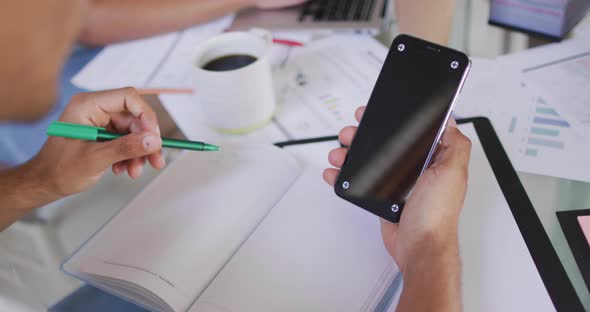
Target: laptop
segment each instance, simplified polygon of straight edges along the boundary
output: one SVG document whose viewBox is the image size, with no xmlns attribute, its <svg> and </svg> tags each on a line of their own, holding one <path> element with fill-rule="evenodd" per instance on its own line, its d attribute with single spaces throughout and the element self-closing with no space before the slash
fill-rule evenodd
<svg viewBox="0 0 590 312">
<path fill-rule="evenodd" d="M 390 13 L 389 0 L 312 0 L 298 6 L 283 9 L 269 10 L 246 9 L 238 14 L 229 30 L 245 30 L 255 27 L 265 28 L 274 31 L 321 30 L 328 30 L 338 32 L 346 32 L 377 35 L 388 20 Z"/>
</svg>

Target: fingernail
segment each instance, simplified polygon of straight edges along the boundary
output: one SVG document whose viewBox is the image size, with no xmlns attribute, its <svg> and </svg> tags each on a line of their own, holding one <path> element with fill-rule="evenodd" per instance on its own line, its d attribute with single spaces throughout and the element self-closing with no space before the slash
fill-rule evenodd
<svg viewBox="0 0 590 312">
<path fill-rule="evenodd" d="M 154 151 L 158 149 L 159 147 L 159 142 L 160 138 L 157 137 L 152 135 L 147 135 L 143 140 L 143 145 L 145 150 L 149 152 L 150 151 Z"/>
</svg>

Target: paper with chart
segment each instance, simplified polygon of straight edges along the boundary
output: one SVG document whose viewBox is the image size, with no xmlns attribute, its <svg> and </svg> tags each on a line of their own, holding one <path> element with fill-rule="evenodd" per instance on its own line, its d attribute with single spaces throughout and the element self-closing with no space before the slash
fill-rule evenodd
<svg viewBox="0 0 590 312">
<path fill-rule="evenodd" d="M 573 55 L 566 55 L 546 61 L 545 63 L 524 69 L 525 80 L 531 84 L 533 84 L 542 89 L 543 94 L 552 100 L 559 101 L 562 111 L 577 122 L 582 131 L 590 132 L 590 40 L 587 48 L 582 51 L 578 51 Z"/>
<path fill-rule="evenodd" d="M 459 117 L 484 116 L 490 119 L 514 165 L 518 171 L 590 182 L 590 172 L 579 169 L 586 167 L 587 160 L 590 155 L 589 140 L 576 131 L 572 122 L 560 113 L 561 107 L 548 99 L 536 87 L 528 85 L 521 80 L 523 76 L 519 69 L 512 61 L 475 59 L 468 79 L 465 85 L 459 102 L 454 113 Z"/>
<path fill-rule="evenodd" d="M 515 120 L 514 127 L 509 128 L 509 133 L 514 136 L 519 143 L 510 155 L 516 155 L 517 159 L 516 163 L 518 170 L 527 172 L 552 176 L 562 178 L 590 182 L 590 171 L 586 170 L 590 153 L 590 140 L 587 135 L 583 135 L 573 127 L 573 122 L 560 113 L 561 106 L 550 100 L 533 87 L 525 85 L 521 86 L 527 93 L 528 97 L 525 103 L 527 109 L 526 113 Z"/>
<path fill-rule="evenodd" d="M 245 135 L 229 135 L 216 132 L 207 126 L 206 121 L 202 119 L 198 97 L 198 86 L 192 86 L 192 68 L 191 59 L 194 48 L 201 42 L 200 36 L 193 35 L 186 31 L 178 41 L 175 48 L 163 63 L 159 71 L 152 80 L 152 85 L 163 86 L 171 85 L 177 88 L 194 88 L 197 94 L 161 94 L 159 98 L 164 106 L 179 128 L 189 139 L 200 140 L 210 140 L 214 142 L 236 143 L 240 142 L 263 143 L 273 143 L 287 140 L 287 136 L 283 132 L 276 124 L 272 123 L 261 129 Z M 301 48 L 274 44 L 271 51 L 271 59 L 273 66 L 280 67 L 287 62 L 293 51 Z M 306 44 L 311 40 L 311 35 L 307 33 L 288 33 L 283 32 L 272 34 L 279 38 L 293 40 Z"/>
<path fill-rule="evenodd" d="M 357 107 L 366 104 L 378 75 L 388 49 L 372 38 L 363 36 L 335 36 L 318 41 L 299 48 L 291 48 L 286 54 L 284 49 L 274 48 L 273 81 L 277 96 L 277 109 L 273 122 L 265 128 L 253 132 L 245 136 L 239 135 L 225 135 L 217 133 L 206 126 L 206 122 L 202 120 L 199 105 L 205 105 L 199 102 L 198 95 L 165 94 L 160 96 L 161 101 L 176 123 L 187 137 L 197 139 L 210 138 L 231 142 L 236 141 L 251 141 L 272 143 L 289 139 L 297 139 L 331 135 L 335 135 L 345 126 L 356 124 L 354 113 Z M 156 75 L 155 81 L 161 79 Z"/>
<path fill-rule="evenodd" d="M 190 81 L 187 74 L 190 68 L 190 57 L 184 54 L 190 53 L 192 47 L 185 47 L 186 43 L 195 44 L 223 31 L 230 26 L 233 21 L 234 16 L 230 15 L 211 22 L 184 30 L 144 39 L 110 45 L 103 50 L 78 73 L 72 79 L 72 83 L 79 87 L 93 91 L 131 86 L 139 88 L 190 88 Z M 181 68 L 184 72 L 171 74 L 168 70 Z M 180 62 L 188 66 L 174 67 L 174 62 Z"/>
<path fill-rule="evenodd" d="M 465 83 L 458 101 L 454 109 L 454 114 L 456 118 L 461 118 L 477 116 L 483 116 L 489 118 L 502 140 L 504 146 L 509 149 L 517 144 L 514 137 L 508 134 L 508 130 L 512 128 L 518 117 L 524 115 L 526 108 L 525 104 L 515 105 L 515 103 L 525 103 L 527 99 L 526 94 L 521 88 L 522 76 L 521 72 L 517 69 L 511 67 L 504 63 L 492 60 L 476 58 L 472 60 L 472 65 L 467 79 Z"/>
<path fill-rule="evenodd" d="M 537 88 L 541 95 L 556 105 L 562 115 L 567 118 L 573 129 L 581 134 L 590 133 L 590 41 L 583 38 L 569 40 L 556 44 L 552 44 L 502 57 L 501 60 L 523 71 L 524 79 L 529 85 Z"/>
<path fill-rule="evenodd" d="M 359 36 L 335 36 L 311 44 L 306 48 L 294 51 L 285 67 L 274 70 L 274 77 L 278 108 L 274 121 L 284 130 L 289 138 L 296 139 L 336 134 L 345 126 L 357 124 L 354 118 L 354 112 L 358 106 L 366 105 L 387 53 L 387 48 L 371 37 Z"/>
</svg>

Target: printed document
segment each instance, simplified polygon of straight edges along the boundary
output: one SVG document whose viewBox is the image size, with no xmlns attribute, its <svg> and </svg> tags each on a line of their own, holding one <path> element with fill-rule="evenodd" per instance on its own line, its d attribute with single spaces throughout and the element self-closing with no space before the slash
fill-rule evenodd
<svg viewBox="0 0 590 312">
<path fill-rule="evenodd" d="M 558 105 L 537 88 L 523 81 L 524 75 L 518 66 L 511 60 L 502 58 L 497 60 L 474 59 L 472 68 L 455 111 L 457 117 L 485 116 L 491 120 L 513 164 L 518 171 L 581 181 L 590 181 L 590 171 L 579 169 L 586 167 L 587 160 L 590 155 L 590 138 L 581 135 L 576 128 L 577 123 L 562 114 L 562 106 Z"/>
</svg>

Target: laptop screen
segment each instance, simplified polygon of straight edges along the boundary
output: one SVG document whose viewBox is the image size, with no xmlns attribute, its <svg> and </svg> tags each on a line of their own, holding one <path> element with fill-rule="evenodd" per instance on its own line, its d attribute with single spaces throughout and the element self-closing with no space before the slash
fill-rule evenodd
<svg viewBox="0 0 590 312">
<path fill-rule="evenodd" d="M 554 39 L 562 39 L 585 15 L 590 7 L 590 1 L 586 0 L 538 0 L 534 1 L 524 0 L 492 0 L 489 20 L 491 24 L 498 25 Z"/>
</svg>

